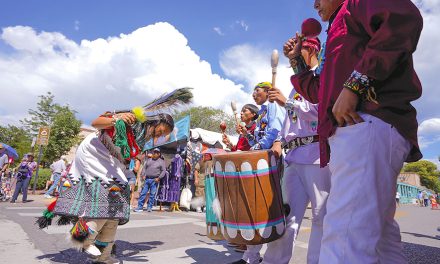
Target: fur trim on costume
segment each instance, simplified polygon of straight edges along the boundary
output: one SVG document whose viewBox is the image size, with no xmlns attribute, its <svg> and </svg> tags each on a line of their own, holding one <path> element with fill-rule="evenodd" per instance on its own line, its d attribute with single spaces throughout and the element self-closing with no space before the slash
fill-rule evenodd
<svg viewBox="0 0 440 264">
<path fill-rule="evenodd" d="M 220 202 L 218 196 L 216 196 L 212 203 L 212 209 L 217 218 L 218 219 L 222 219 L 222 211 Z"/>
<path fill-rule="evenodd" d="M 81 218 L 79 218 L 75 225 L 74 225 L 70 231 L 70 232 L 72 239 L 82 243 L 89 235 L 89 228 L 85 220 Z"/>
<path fill-rule="evenodd" d="M 76 249 L 74 250 L 82 251 L 84 247 L 84 242 L 76 241 L 78 240 L 73 239 L 71 234 L 69 233 L 67 233 L 65 239 L 72 244 L 72 248 Z"/>
<path fill-rule="evenodd" d="M 72 224 L 76 222 L 72 217 L 64 216 L 65 215 L 61 216 L 60 216 L 57 221 L 57 225 L 67 225 Z"/>
<path fill-rule="evenodd" d="M 54 215 L 53 211 L 55 207 L 57 200 L 55 200 L 49 204 L 47 208 L 43 211 L 43 215 L 40 217 L 38 217 L 35 223 L 36 224 L 38 225 L 40 229 L 46 228 L 47 227 L 52 224 L 52 219 L 53 219 L 55 215 Z"/>
<path fill-rule="evenodd" d="M 191 201 L 190 203 L 192 208 L 197 208 L 201 207 L 205 205 L 205 201 L 204 197 L 194 197 Z"/>
</svg>

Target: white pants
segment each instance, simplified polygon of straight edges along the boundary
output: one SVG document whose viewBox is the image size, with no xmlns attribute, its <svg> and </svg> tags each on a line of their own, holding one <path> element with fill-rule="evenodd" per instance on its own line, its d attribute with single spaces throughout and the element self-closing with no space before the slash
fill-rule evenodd
<svg viewBox="0 0 440 264">
<path fill-rule="evenodd" d="M 260 245 L 247 245 L 247 248 L 243 255 L 242 259 L 246 261 L 247 263 L 252 264 L 258 264 L 260 259 L 260 251 L 263 245 L 262 244 Z"/>
<path fill-rule="evenodd" d="M 296 237 L 309 202 L 312 204 L 312 226 L 308 249 L 307 259 L 307 263 L 318 263 L 319 259 L 320 246 L 323 230 L 323 221 L 326 210 L 326 202 L 330 189 L 330 174 L 328 167 L 322 168 L 317 165 L 291 164 L 285 168 L 282 184 L 283 199 L 290 207 L 290 213 L 287 218 L 287 225 L 285 234 L 278 240 L 268 243 L 263 262 L 265 264 L 287 264 L 291 259 Z"/>
<path fill-rule="evenodd" d="M 321 246 L 320 263 L 330 264 L 383 263 L 407 263 L 402 251 L 400 231 L 398 226 L 394 219 L 396 207 L 395 199 L 397 177 L 410 150 L 410 143 L 398 133 L 396 129 L 381 120 L 370 115 L 360 114 L 365 122 L 351 126 L 338 128 L 334 136 L 329 139 L 331 151 L 331 159 L 329 165 L 331 173 L 331 190 L 327 203 L 327 213 L 324 220 L 324 231 Z"/>
</svg>

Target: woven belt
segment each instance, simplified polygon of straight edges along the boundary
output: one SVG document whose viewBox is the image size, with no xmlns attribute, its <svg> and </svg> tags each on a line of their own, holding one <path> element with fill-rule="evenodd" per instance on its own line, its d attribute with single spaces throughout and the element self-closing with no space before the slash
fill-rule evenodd
<svg viewBox="0 0 440 264">
<path fill-rule="evenodd" d="M 319 136 L 317 135 L 313 135 L 315 136 L 299 137 L 295 138 L 287 143 L 283 145 L 283 149 L 286 150 L 298 148 L 298 147 L 307 145 L 312 143 L 319 142 Z"/>
</svg>

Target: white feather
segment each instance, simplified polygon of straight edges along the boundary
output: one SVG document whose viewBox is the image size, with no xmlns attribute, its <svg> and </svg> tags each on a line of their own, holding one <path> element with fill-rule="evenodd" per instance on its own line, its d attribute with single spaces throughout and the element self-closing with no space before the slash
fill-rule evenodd
<svg viewBox="0 0 440 264">
<path fill-rule="evenodd" d="M 82 242 L 80 242 L 72 238 L 72 236 L 69 231 L 69 233 L 67 233 L 66 240 L 72 243 L 74 249 L 79 250 L 77 251 L 82 251 L 83 249 L 84 243 Z"/>
<path fill-rule="evenodd" d="M 219 220 L 222 219 L 222 211 L 220 202 L 218 198 L 218 196 L 217 195 L 213 201 L 212 206 L 212 208 L 214 213 Z"/>
<path fill-rule="evenodd" d="M 205 205 L 205 201 L 204 197 L 195 197 L 191 200 L 191 204 L 190 202 L 192 208 L 194 209 L 199 208 Z"/>
</svg>

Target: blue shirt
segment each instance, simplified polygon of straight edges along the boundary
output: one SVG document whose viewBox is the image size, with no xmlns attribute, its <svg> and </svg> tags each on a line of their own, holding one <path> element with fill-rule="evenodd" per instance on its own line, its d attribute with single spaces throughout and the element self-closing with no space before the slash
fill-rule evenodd
<svg viewBox="0 0 440 264">
<path fill-rule="evenodd" d="M 285 109 L 281 107 L 276 103 L 270 103 L 262 105 L 259 113 L 259 117 L 257 120 L 257 124 L 256 128 L 254 132 L 254 138 L 248 137 L 249 142 L 253 149 L 270 149 L 272 146 L 282 128 L 282 126 L 286 113 Z"/>
</svg>

